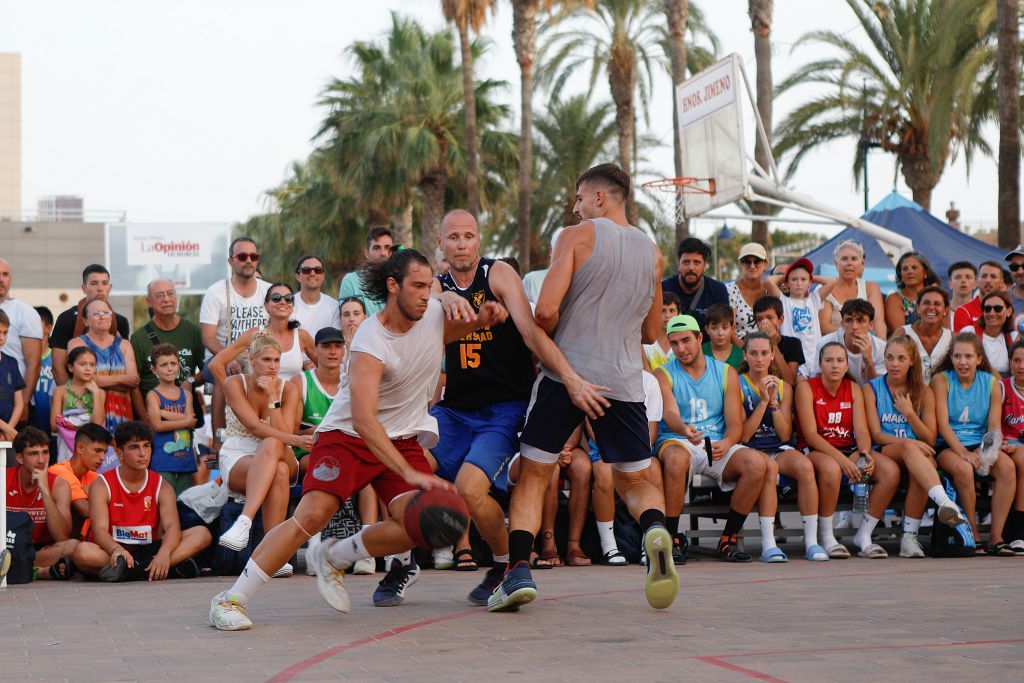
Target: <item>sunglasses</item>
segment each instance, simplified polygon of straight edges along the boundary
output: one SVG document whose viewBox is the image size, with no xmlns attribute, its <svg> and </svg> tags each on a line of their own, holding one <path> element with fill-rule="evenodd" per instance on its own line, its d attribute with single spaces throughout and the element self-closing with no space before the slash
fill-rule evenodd
<svg viewBox="0 0 1024 683">
<path fill-rule="evenodd" d="M 1024 268 L 1024 263 L 1008 263 L 1008 269 L 1012 272 L 1016 272 L 1022 268 Z"/>
<path fill-rule="evenodd" d="M 750 257 L 739 260 L 743 266 L 755 266 L 760 264 L 764 262 L 763 260 L 755 257 Z"/>
<path fill-rule="evenodd" d="M 320 275 L 324 273 L 324 269 L 322 266 L 310 267 L 304 267 L 299 268 L 299 272 L 303 275 L 307 275 L 314 274 Z"/>
<path fill-rule="evenodd" d="M 243 253 L 245 252 L 236 254 L 234 258 L 238 261 L 244 263 L 250 261 L 255 264 L 259 262 L 260 258 L 260 253 Z"/>
<path fill-rule="evenodd" d="M 984 313 L 992 312 L 999 313 L 1003 312 L 1005 309 L 1005 305 L 986 305 L 982 307 Z"/>
<path fill-rule="evenodd" d="M 103 318 L 111 316 L 111 311 L 107 310 L 101 310 L 99 311 L 95 311 L 89 314 L 89 317 L 96 318 Z"/>
<path fill-rule="evenodd" d="M 283 300 L 286 304 L 294 304 L 294 294 L 283 295 L 279 293 L 274 293 L 269 295 L 268 299 L 274 303 L 279 303 Z"/>
</svg>

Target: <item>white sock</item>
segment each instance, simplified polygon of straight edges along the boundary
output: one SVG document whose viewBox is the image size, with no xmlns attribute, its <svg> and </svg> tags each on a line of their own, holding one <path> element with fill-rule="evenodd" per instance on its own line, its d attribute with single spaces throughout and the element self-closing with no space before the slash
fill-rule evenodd
<svg viewBox="0 0 1024 683">
<path fill-rule="evenodd" d="M 492 555 L 495 564 L 508 564 L 510 557 L 507 553 L 503 555 Z"/>
<path fill-rule="evenodd" d="M 411 560 L 411 550 L 396 554 L 389 556 L 399 560 L 403 566 L 410 564 Z"/>
<path fill-rule="evenodd" d="M 596 524 L 603 554 L 607 555 L 610 551 L 617 550 L 617 543 L 614 534 L 614 521 L 606 521 L 608 522 L 597 521 Z"/>
<path fill-rule="evenodd" d="M 774 536 L 775 517 L 763 517 L 759 516 L 759 522 L 761 534 L 761 544 L 762 552 L 769 549 L 776 548 L 777 546 Z"/>
<path fill-rule="evenodd" d="M 905 516 L 903 522 L 903 532 L 917 534 L 919 531 L 921 524 L 921 519 Z"/>
<path fill-rule="evenodd" d="M 803 529 L 805 546 L 805 550 L 818 543 L 818 515 L 801 516 Z"/>
<path fill-rule="evenodd" d="M 953 501 L 949 497 L 944 488 L 941 484 L 931 487 L 928 491 L 928 495 L 930 499 L 936 503 L 936 505 L 941 506 L 945 504 L 953 504 Z"/>
<path fill-rule="evenodd" d="M 871 539 L 871 535 L 877 524 L 879 519 L 866 513 L 854 537 L 854 541 L 859 548 L 863 551 L 872 543 Z"/>
<path fill-rule="evenodd" d="M 821 514 L 818 518 L 818 530 L 821 543 L 826 550 L 838 543 L 834 535 L 833 523 L 834 515 L 825 516 Z"/>
<path fill-rule="evenodd" d="M 254 560 L 250 558 L 242 572 L 239 576 L 234 584 L 228 592 L 229 595 L 237 596 L 242 604 L 246 603 L 249 597 L 251 597 L 261 586 L 269 581 L 269 577 L 259 566 Z"/>
<path fill-rule="evenodd" d="M 366 559 L 371 557 L 362 542 L 363 530 L 352 536 L 330 544 L 324 544 L 320 551 L 327 553 L 326 557 L 332 566 L 338 569 L 346 569 L 359 560 Z"/>
</svg>

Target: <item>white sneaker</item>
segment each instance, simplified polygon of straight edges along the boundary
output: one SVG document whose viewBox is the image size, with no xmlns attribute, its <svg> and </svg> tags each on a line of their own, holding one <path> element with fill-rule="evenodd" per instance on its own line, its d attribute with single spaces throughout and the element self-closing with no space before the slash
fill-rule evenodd
<svg viewBox="0 0 1024 683">
<path fill-rule="evenodd" d="M 966 522 L 966 519 L 963 515 L 959 507 L 954 503 L 949 502 L 942 505 L 938 509 L 937 517 L 940 522 L 954 528 Z"/>
<path fill-rule="evenodd" d="M 241 550 L 248 546 L 252 522 L 247 518 L 240 515 L 229 530 L 220 536 L 218 543 L 223 546 L 236 551 Z"/>
<path fill-rule="evenodd" d="M 248 630 L 253 625 L 246 611 L 244 602 L 241 596 L 231 595 L 225 591 L 212 598 L 209 615 L 209 624 L 219 630 L 230 631 Z"/>
<path fill-rule="evenodd" d="M 447 547 L 439 548 L 433 550 L 433 558 L 434 568 L 440 570 L 446 570 L 454 568 L 454 555 L 452 546 Z"/>
<path fill-rule="evenodd" d="M 899 553 L 900 557 L 909 558 L 922 558 L 926 556 L 924 551 L 918 540 L 918 534 L 913 532 L 903 532 L 901 540 Z"/>
<path fill-rule="evenodd" d="M 283 566 L 271 575 L 271 578 L 278 578 L 289 577 L 293 575 L 294 571 L 293 565 L 289 563 L 285 563 Z"/>
<path fill-rule="evenodd" d="M 376 571 L 376 562 L 375 558 L 365 558 L 354 563 L 353 568 L 353 575 L 374 575 Z"/>
<path fill-rule="evenodd" d="M 334 566 L 328 559 L 329 549 L 339 539 L 329 539 L 322 542 L 317 563 L 317 588 L 321 595 L 331 607 L 343 613 L 349 613 L 351 604 L 349 596 L 344 586 L 344 573 L 347 567 L 339 568 Z"/>
<path fill-rule="evenodd" d="M 304 557 L 305 561 L 305 572 L 307 576 L 316 576 L 316 570 L 321 544 L 321 538 L 319 532 L 309 539 Z"/>
</svg>

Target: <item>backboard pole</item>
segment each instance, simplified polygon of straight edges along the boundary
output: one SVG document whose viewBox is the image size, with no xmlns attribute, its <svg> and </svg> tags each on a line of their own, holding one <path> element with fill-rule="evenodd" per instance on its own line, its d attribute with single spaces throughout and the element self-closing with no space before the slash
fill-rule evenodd
<svg viewBox="0 0 1024 683">
<path fill-rule="evenodd" d="M 745 69 L 743 63 L 739 59 L 738 55 L 734 55 L 738 68 L 741 74 L 750 104 L 753 110 L 758 137 L 765 150 L 766 150 L 772 176 L 777 184 L 781 184 L 781 181 L 772 150 L 757 105 L 757 101 L 751 86 Z"/>
</svg>

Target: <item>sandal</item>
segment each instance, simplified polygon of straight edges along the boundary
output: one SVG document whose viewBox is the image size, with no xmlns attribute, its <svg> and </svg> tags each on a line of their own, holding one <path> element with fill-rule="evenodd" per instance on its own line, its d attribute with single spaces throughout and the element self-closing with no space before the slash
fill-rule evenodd
<svg viewBox="0 0 1024 683">
<path fill-rule="evenodd" d="M 579 548 L 573 548 L 568 551 L 565 560 L 565 565 L 572 567 L 580 567 L 589 566 L 592 564 L 592 560 Z"/>
<path fill-rule="evenodd" d="M 737 542 L 736 536 L 732 536 L 721 539 L 717 549 L 717 557 L 721 560 L 732 563 L 748 563 L 752 561 L 751 555 L 741 550 Z"/>
<path fill-rule="evenodd" d="M 454 570 L 466 572 L 473 571 L 477 571 L 479 567 L 473 556 L 472 549 L 460 549 L 453 554 Z"/>
<path fill-rule="evenodd" d="M 530 568 L 537 570 L 542 570 L 553 569 L 554 565 L 548 559 L 542 558 L 536 553 L 531 553 Z"/>
<path fill-rule="evenodd" d="M 980 542 L 976 542 L 975 551 L 975 556 L 987 556 L 991 554 L 989 551 L 989 546 Z"/>
<path fill-rule="evenodd" d="M 865 549 L 858 551 L 857 556 L 870 559 L 884 559 L 888 557 L 887 550 L 876 544 L 869 544 Z"/>
<path fill-rule="evenodd" d="M 603 555 L 602 562 L 603 564 L 611 566 L 627 566 L 629 563 L 627 559 L 617 548 L 614 548 Z"/>
<path fill-rule="evenodd" d="M 851 555 L 848 549 L 840 543 L 838 542 L 826 549 L 829 559 L 849 559 Z"/>
<path fill-rule="evenodd" d="M 1010 557 L 1016 555 L 1015 551 L 1005 542 L 1001 541 L 987 547 L 988 554 L 993 556 Z"/>
<path fill-rule="evenodd" d="M 784 563 L 788 561 L 787 555 L 778 547 L 775 547 L 764 550 L 759 558 L 761 562 L 768 563 Z"/>
<path fill-rule="evenodd" d="M 75 573 L 75 567 L 71 560 L 66 558 L 62 558 L 49 567 L 49 575 L 53 580 L 62 581 L 70 581 Z"/>
<path fill-rule="evenodd" d="M 552 568 L 564 566 L 562 559 L 558 554 L 557 549 L 553 548 L 551 549 L 542 551 L 537 558 L 540 560 L 544 560 L 549 562 Z"/>
</svg>

